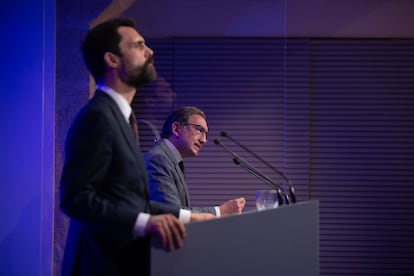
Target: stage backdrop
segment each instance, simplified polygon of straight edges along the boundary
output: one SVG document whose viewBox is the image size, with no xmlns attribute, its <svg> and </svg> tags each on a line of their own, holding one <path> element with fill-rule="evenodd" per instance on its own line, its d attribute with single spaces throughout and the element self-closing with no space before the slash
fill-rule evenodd
<svg viewBox="0 0 414 276">
<path fill-rule="evenodd" d="M 287 184 L 280 176 L 228 139 L 220 136 L 221 130 L 226 132 L 287 175 L 295 187 L 299 201 L 314 199 L 320 200 L 320 257 L 322 275 L 348 274 L 353 275 L 396 275 L 414 271 L 414 202 L 414 99 L 414 39 L 385 39 L 257 38 L 199 38 L 152 39 L 147 42 L 155 51 L 155 61 L 160 73 L 168 80 L 177 96 L 176 106 L 195 105 L 206 111 L 209 127 L 209 140 L 198 157 L 186 159 L 186 173 L 193 205 L 215 205 L 233 197 L 246 196 L 247 210 L 254 209 L 255 190 L 266 188 L 266 184 L 233 163 L 231 155 L 215 144 L 214 139 L 218 138 L 225 144 L 285 188 Z"/>
</svg>

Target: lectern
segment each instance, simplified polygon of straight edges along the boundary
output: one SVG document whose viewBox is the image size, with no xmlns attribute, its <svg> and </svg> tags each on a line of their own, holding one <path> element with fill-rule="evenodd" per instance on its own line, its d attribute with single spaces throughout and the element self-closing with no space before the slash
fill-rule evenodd
<svg viewBox="0 0 414 276">
<path fill-rule="evenodd" d="M 200 222 L 191 223 L 187 225 L 187 236 L 184 242 L 184 247 L 171 253 L 156 249 L 152 249 L 151 276 L 219 276 L 223 275 L 252 276 L 282 275 L 313 276 L 319 276 L 319 201 L 307 201 L 263 211 L 252 211 L 241 214 Z"/>
</svg>

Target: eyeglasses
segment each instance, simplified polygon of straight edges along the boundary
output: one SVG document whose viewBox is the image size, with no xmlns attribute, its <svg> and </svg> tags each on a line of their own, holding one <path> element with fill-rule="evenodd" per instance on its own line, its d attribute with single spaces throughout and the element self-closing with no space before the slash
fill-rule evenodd
<svg viewBox="0 0 414 276">
<path fill-rule="evenodd" d="M 184 123 L 181 125 L 192 126 L 195 131 L 195 134 L 199 136 L 205 136 L 205 137 L 207 141 L 207 132 L 205 128 L 198 124 Z"/>
</svg>

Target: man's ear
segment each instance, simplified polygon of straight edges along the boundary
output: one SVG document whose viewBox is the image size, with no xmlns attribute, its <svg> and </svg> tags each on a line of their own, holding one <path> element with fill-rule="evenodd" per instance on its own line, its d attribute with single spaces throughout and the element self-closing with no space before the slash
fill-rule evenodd
<svg viewBox="0 0 414 276">
<path fill-rule="evenodd" d="M 179 136 L 180 134 L 180 128 L 181 124 L 177 122 L 173 122 L 172 125 L 172 134 L 175 136 Z"/>
<path fill-rule="evenodd" d="M 120 62 L 120 60 L 118 56 L 110 52 L 106 52 L 104 55 L 104 60 L 108 67 L 115 68 L 117 68 L 119 66 Z"/>
</svg>

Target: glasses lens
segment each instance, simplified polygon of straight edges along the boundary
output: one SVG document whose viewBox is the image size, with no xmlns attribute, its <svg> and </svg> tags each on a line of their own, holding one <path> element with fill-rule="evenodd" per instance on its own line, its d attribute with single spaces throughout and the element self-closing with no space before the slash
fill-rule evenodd
<svg viewBox="0 0 414 276">
<path fill-rule="evenodd" d="M 194 131 L 195 131 L 196 135 L 201 136 L 205 136 L 206 140 L 207 138 L 207 133 L 205 129 L 200 125 L 196 124 L 186 124 L 184 125 L 191 126 Z"/>
</svg>

